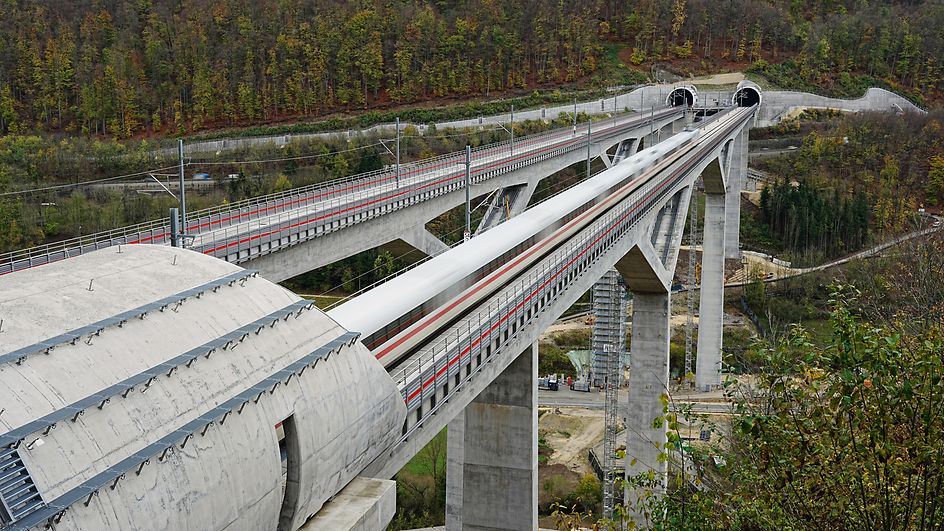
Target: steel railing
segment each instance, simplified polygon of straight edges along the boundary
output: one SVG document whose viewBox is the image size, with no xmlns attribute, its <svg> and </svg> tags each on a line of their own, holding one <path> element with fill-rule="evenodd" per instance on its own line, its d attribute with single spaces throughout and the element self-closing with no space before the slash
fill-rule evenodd
<svg viewBox="0 0 944 531">
<path fill-rule="evenodd" d="M 419 417 L 423 415 L 422 406 L 475 359 L 484 354 L 489 357 L 532 321 L 575 280 L 614 244 L 676 189 L 689 173 L 686 169 L 675 173 L 664 179 L 651 179 L 621 202 L 617 208 L 611 209 L 498 294 L 492 297 L 481 309 L 460 321 L 433 343 L 425 347 L 391 374 L 398 386 L 409 412 L 419 411 Z M 691 160 L 700 160 L 719 145 L 716 141 L 695 154 Z M 409 435 L 411 429 L 405 429 L 404 436 Z M 744 122 L 737 120 L 731 128 Z M 439 408 L 434 405 L 427 414 Z"/>
</svg>

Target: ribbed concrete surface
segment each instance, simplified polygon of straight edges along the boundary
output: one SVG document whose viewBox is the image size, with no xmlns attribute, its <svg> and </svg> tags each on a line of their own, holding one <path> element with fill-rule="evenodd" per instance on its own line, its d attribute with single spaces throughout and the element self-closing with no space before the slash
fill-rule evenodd
<svg viewBox="0 0 944 531">
<path fill-rule="evenodd" d="M 298 305 L 300 297 L 256 275 L 172 303 L 65 343 L 0 364 L 0 436 L 156 367 L 163 367 L 149 383 L 111 397 L 99 407 L 86 407 L 51 427 L 23 435 L 19 452 L 45 502 L 51 503 L 102 472 L 134 456 L 149 445 L 347 332 L 319 310 Z M 174 448 L 161 462 L 156 457 L 85 503 L 72 503 L 59 525 L 64 529 L 275 529 L 285 506 L 293 530 L 349 481 L 396 436 L 406 412 L 393 381 L 360 343 L 341 350 L 247 404 L 244 408 Z M 56 263 L 0 277 L 0 355 L 231 275 L 242 268 L 195 252 L 160 246 L 136 245 L 105 249 Z M 284 505 L 279 447 L 275 425 L 290 417 L 294 418 L 298 450 L 293 461 L 299 473 L 292 485 L 298 495 Z M 265 325 L 183 366 L 161 366 L 170 360 L 264 318 Z"/>
</svg>

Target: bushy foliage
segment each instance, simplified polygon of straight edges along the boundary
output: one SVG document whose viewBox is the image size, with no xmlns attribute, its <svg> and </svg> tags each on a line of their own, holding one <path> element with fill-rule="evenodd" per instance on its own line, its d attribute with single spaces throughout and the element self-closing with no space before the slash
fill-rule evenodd
<svg viewBox="0 0 944 531">
<path fill-rule="evenodd" d="M 847 275 L 860 280 L 863 291 L 839 282 L 830 286 L 829 334 L 825 342 L 815 341 L 801 325 L 774 340 L 758 343 L 753 349 L 758 365 L 750 384 L 727 382 L 725 391 L 734 413 L 730 420 L 716 424 L 684 407 L 667 408 L 671 399 L 663 395 L 663 415 L 653 421 L 670 428 L 664 458 L 678 462 L 678 446 L 685 446 L 676 430 L 680 419 L 712 429 L 717 438 L 709 445 L 694 446 L 688 451 L 696 476 L 671 475 L 666 496 L 654 494 L 665 484 L 652 473 L 629 478 L 629 486 L 643 495 L 620 514 L 637 516 L 630 529 L 640 520 L 653 529 L 694 530 L 699 529 L 771 530 L 778 529 L 939 529 L 944 523 L 944 418 L 938 412 L 944 401 L 944 238 L 938 237 L 911 243 L 889 257 L 861 263 Z M 588 519 L 571 511 L 561 511 L 563 523 Z M 612 522 L 596 522 L 598 528 L 614 529 Z"/>
</svg>

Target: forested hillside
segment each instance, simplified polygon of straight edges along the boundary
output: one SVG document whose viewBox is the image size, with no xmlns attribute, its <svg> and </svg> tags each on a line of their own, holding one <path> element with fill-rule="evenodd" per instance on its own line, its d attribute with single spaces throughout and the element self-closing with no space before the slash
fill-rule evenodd
<svg viewBox="0 0 944 531">
<path fill-rule="evenodd" d="M 848 115 L 825 111 L 808 111 L 797 119 L 785 121 L 773 127 L 752 130 L 752 137 L 763 143 L 778 138 L 801 145 L 797 149 L 777 157 L 753 161 L 751 166 L 769 172 L 774 178 L 760 193 L 757 219 L 767 231 L 754 232 L 754 221 L 742 226 L 742 239 L 767 251 L 784 255 L 801 264 L 813 264 L 857 251 L 867 244 L 914 230 L 920 221 L 919 208 L 938 215 L 944 198 L 944 113 L 937 110 L 923 115 L 911 115 L 906 119 L 886 113 L 864 113 Z"/>
<path fill-rule="evenodd" d="M 218 126 L 310 116 L 379 104 L 406 103 L 452 95 L 493 95 L 497 92 L 571 83 L 604 85 L 642 79 L 653 62 L 672 61 L 683 73 L 754 64 L 754 69 L 779 83 L 848 93 L 874 82 L 907 92 L 920 101 L 935 100 L 942 90 L 941 59 L 944 55 L 944 7 L 939 2 L 838 0 L 658 0 L 624 1 L 411 0 L 311 1 L 295 0 L 38 0 L 0 0 L 0 134 L 41 130 L 129 137 L 145 134 L 174 135 Z"/>
</svg>

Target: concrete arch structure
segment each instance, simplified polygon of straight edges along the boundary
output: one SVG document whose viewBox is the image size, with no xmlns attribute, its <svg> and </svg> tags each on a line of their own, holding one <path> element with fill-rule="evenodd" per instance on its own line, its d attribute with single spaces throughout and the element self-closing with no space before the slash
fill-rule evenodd
<svg viewBox="0 0 944 531">
<path fill-rule="evenodd" d="M 380 450 L 397 438 L 406 413 L 401 397 L 386 372 L 356 338 L 311 304 L 253 272 L 195 252 L 162 246 L 136 245 L 106 249 L 5 277 L 0 283 L 0 304 L 4 309 L 4 337 L 0 352 L 0 459 L 4 480 L 0 484 L 0 529 L 41 529 L 51 521 L 60 529 L 165 529 L 296 530 L 352 480 Z M 10 470 L 15 484 L 7 490 Z"/>
<path fill-rule="evenodd" d="M 667 106 L 679 106 L 694 107 L 698 102 L 698 93 L 696 87 L 689 85 L 674 87 L 666 97 L 665 104 Z"/>
<path fill-rule="evenodd" d="M 742 107 L 761 106 L 763 102 L 763 91 L 756 83 L 746 80 L 739 82 L 734 92 L 732 100 L 734 105 Z"/>
</svg>

